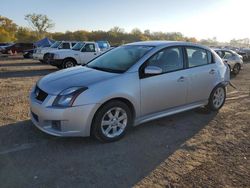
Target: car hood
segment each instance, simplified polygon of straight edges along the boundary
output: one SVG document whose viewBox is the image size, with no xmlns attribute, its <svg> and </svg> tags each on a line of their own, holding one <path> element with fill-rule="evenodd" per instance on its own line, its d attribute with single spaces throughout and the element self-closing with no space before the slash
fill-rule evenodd
<svg viewBox="0 0 250 188">
<path fill-rule="evenodd" d="M 77 86 L 81 86 L 88 87 L 88 86 L 97 82 L 105 80 L 118 75 L 119 74 L 101 71 L 81 66 L 77 66 L 77 67 L 70 68 L 52 73 L 47 75 L 42 78 L 37 82 L 37 86 L 41 89 L 49 94 L 53 95 L 57 95 L 64 90 L 71 87 Z"/>
</svg>

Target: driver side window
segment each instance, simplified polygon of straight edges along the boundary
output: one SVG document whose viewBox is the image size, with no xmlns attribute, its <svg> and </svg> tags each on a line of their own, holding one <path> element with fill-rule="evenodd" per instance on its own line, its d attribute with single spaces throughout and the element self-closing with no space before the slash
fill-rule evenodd
<svg viewBox="0 0 250 188">
<path fill-rule="evenodd" d="M 82 52 L 95 52 L 95 45 L 93 44 L 86 44 L 82 50 Z"/>
<path fill-rule="evenodd" d="M 156 66 L 162 69 L 162 72 L 165 73 L 174 71 L 178 70 L 183 69 L 184 65 L 183 60 L 182 49 L 179 47 L 174 47 L 172 48 L 167 48 L 158 52 L 154 55 L 148 60 L 148 66 Z"/>
</svg>

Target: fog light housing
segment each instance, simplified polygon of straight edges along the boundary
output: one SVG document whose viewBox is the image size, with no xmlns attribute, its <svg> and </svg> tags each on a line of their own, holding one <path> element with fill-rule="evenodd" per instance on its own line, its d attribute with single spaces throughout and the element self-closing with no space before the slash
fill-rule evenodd
<svg viewBox="0 0 250 188">
<path fill-rule="evenodd" d="M 61 131 L 61 121 L 57 120 L 53 120 L 51 124 L 52 129 L 54 129 L 58 131 Z"/>
</svg>

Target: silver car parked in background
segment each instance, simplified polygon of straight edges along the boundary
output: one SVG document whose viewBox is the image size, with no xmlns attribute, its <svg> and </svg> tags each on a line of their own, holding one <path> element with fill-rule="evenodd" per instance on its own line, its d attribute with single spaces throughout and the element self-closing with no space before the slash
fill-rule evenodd
<svg viewBox="0 0 250 188">
<path fill-rule="evenodd" d="M 134 126 L 152 120 L 206 105 L 210 110 L 218 110 L 223 106 L 226 96 L 226 86 L 229 81 L 229 69 L 214 51 L 204 46 L 183 42 L 150 41 L 148 42 L 139 42 L 125 45 L 115 48 L 93 60 L 85 66 L 71 68 L 53 73 L 46 76 L 39 80 L 30 93 L 30 106 L 32 122 L 41 130 L 49 134 L 57 136 L 88 136 L 92 135 L 102 141 L 109 142 L 117 140 L 124 136 L 129 126 Z"/>
<path fill-rule="evenodd" d="M 223 61 L 229 65 L 229 67 L 233 74 L 235 74 L 235 75 L 239 73 L 243 66 L 243 57 L 235 52 L 231 50 L 225 49 L 214 49 L 215 52 L 221 57 Z"/>
</svg>

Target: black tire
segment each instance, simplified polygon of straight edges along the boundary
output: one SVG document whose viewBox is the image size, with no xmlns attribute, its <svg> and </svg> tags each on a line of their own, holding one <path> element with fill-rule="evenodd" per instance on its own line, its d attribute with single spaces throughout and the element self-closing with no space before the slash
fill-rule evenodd
<svg viewBox="0 0 250 188">
<path fill-rule="evenodd" d="M 206 106 L 209 110 L 213 111 L 217 111 L 221 108 L 222 108 L 225 102 L 226 98 L 226 91 L 225 86 L 221 85 L 220 85 L 215 88 L 214 89 L 210 95 L 209 100 L 209 102 L 207 106 Z M 215 102 L 216 94 L 216 93 L 218 90 L 222 91 L 224 96 L 223 95 L 223 99 L 221 100 L 224 100 L 219 103 L 219 104 Z"/>
<path fill-rule="evenodd" d="M 43 62 L 48 64 L 49 60 L 49 54 L 47 52 L 43 57 Z"/>
<path fill-rule="evenodd" d="M 241 67 L 242 66 L 238 63 L 236 64 L 235 64 L 233 68 L 232 73 L 235 75 L 239 74 Z"/>
<path fill-rule="evenodd" d="M 38 60 L 42 63 L 46 63 L 42 60 Z"/>
<path fill-rule="evenodd" d="M 129 127 L 132 124 L 133 120 L 131 109 L 128 106 L 128 105 L 121 101 L 117 100 L 113 100 L 103 105 L 96 113 L 93 119 L 92 125 L 91 128 L 91 135 L 102 142 L 113 142 L 121 139 L 126 133 Z M 106 136 L 103 132 L 103 131 L 101 124 L 103 119 L 104 121 L 104 118 L 107 112 L 115 108 L 119 108 L 125 111 L 127 116 L 127 123 L 123 131 L 117 136 L 111 138 L 111 137 Z"/>
<path fill-rule="evenodd" d="M 72 59 L 67 59 L 63 60 L 62 68 L 63 66 L 64 70 L 66 68 L 74 67 L 76 65 L 76 61 Z"/>
</svg>

